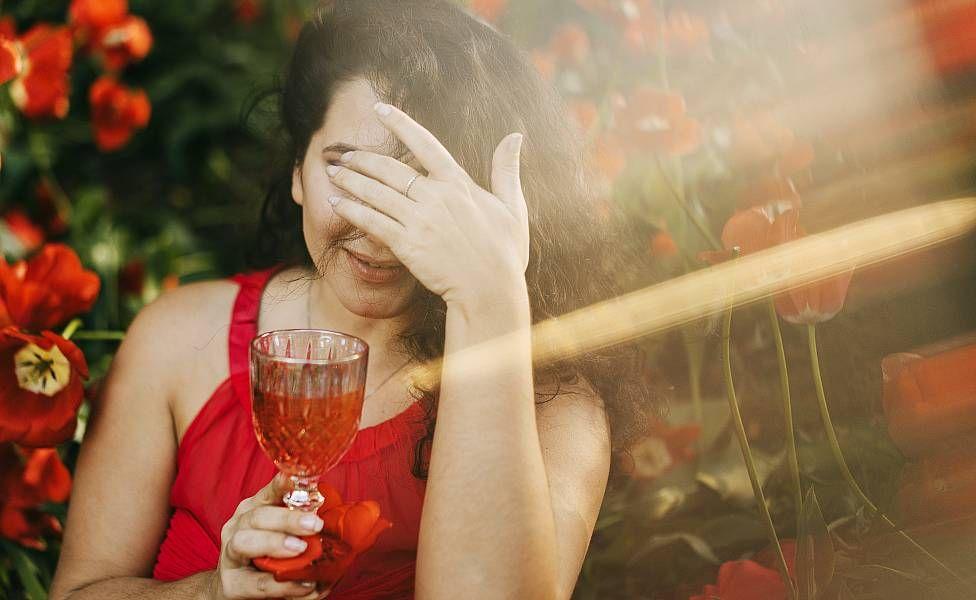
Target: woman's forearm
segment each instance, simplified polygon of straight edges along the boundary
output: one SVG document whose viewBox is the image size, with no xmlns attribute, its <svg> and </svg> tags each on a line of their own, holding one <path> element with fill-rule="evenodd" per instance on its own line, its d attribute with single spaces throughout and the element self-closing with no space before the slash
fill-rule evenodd
<svg viewBox="0 0 976 600">
<path fill-rule="evenodd" d="M 555 535 L 552 508 L 536 423 L 531 362 L 531 318 L 524 280 L 461 304 L 448 304 L 444 358 L 436 426 L 421 524 L 417 569 L 417 598 L 457 598 L 502 597 L 549 598 L 555 593 Z M 512 341 L 499 356 L 492 356 L 474 371 L 461 367 L 456 352 L 501 336 L 511 336 Z"/>
<path fill-rule="evenodd" d="M 110 600 L 114 599 L 137 600 L 211 600 L 212 593 L 213 570 L 201 572 L 179 580 L 166 582 L 148 578 L 130 577 L 117 577 L 95 582 L 75 590 L 56 595 L 52 593 L 50 600 Z"/>
</svg>

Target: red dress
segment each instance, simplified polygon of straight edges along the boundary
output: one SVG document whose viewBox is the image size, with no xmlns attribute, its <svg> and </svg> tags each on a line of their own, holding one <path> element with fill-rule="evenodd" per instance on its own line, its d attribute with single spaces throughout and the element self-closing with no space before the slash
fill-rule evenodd
<svg viewBox="0 0 976 600">
<path fill-rule="evenodd" d="M 189 426 L 178 448 L 176 477 L 170 492 L 171 519 L 157 556 L 153 578 L 167 581 L 180 579 L 217 566 L 220 549 L 220 530 L 242 500 L 253 495 L 273 478 L 277 468 L 259 447 L 252 426 L 249 390 L 248 345 L 256 333 L 256 321 L 262 290 L 277 268 L 235 275 L 231 279 L 240 285 L 233 309 L 229 333 L 229 377 L 220 384 Z M 374 547 L 361 556 L 330 594 L 329 600 L 412 598 L 417 544 L 425 483 L 412 475 L 416 441 L 424 434 L 423 409 L 417 402 L 390 420 L 360 430 L 347 454 L 322 479 L 337 489 L 346 501 L 374 499 L 394 527 L 381 534 Z"/>
</svg>

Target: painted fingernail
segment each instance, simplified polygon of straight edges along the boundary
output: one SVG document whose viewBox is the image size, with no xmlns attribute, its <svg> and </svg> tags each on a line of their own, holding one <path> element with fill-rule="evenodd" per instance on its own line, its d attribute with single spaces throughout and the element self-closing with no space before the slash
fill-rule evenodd
<svg viewBox="0 0 976 600">
<path fill-rule="evenodd" d="M 328 199 L 329 203 L 333 206 L 335 206 L 341 201 L 341 197 L 337 196 L 330 196 Z"/>
<path fill-rule="evenodd" d="M 315 515 L 306 515 L 300 518 L 299 523 L 305 529 L 314 532 L 318 531 L 322 527 L 323 523 L 322 519 Z"/>
<path fill-rule="evenodd" d="M 374 106 L 374 110 L 379 114 L 385 116 L 389 115 L 391 112 L 391 107 L 387 104 L 381 102 L 377 102 Z"/>
<path fill-rule="evenodd" d="M 298 538 L 291 536 L 287 536 L 284 542 L 284 545 L 287 549 L 295 551 L 303 551 L 307 546 L 307 542 Z"/>
<path fill-rule="evenodd" d="M 351 159 L 353 152 L 349 151 L 344 153 L 340 156 L 340 160 L 343 162 L 347 162 Z"/>
<path fill-rule="evenodd" d="M 326 168 L 327 173 L 331 176 L 335 175 L 340 169 L 341 168 L 335 165 L 328 165 Z"/>
</svg>

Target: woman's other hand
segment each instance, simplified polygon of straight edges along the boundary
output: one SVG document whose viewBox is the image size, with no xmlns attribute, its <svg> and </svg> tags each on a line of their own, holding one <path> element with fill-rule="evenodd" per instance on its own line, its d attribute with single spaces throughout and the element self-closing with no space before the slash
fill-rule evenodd
<svg viewBox="0 0 976 600">
<path fill-rule="evenodd" d="M 286 488 L 285 478 L 279 473 L 275 478 L 253 496 L 242 501 L 231 518 L 223 526 L 221 532 L 221 554 L 210 587 L 212 597 L 218 600 L 230 600 L 260 598 L 297 598 L 312 599 L 325 597 L 315 590 L 315 581 L 308 585 L 298 582 L 276 582 L 272 574 L 257 570 L 251 564 L 251 559 L 263 556 L 283 558 L 296 556 L 305 550 L 306 543 L 298 537 L 320 532 L 324 523 L 315 513 L 292 510 L 277 504 Z"/>
</svg>

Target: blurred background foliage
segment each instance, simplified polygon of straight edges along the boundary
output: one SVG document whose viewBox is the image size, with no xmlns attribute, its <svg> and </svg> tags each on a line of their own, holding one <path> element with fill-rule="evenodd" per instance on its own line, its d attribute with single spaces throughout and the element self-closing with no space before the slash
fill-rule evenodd
<svg viewBox="0 0 976 600">
<path fill-rule="evenodd" d="M 637 288 L 706 267 L 723 249 L 723 229 L 730 218 L 760 207 L 802 211 L 805 228 L 813 232 L 902 208 L 972 193 L 974 29 L 955 25 L 972 7 L 957 1 L 948 10 L 926 0 L 861 2 L 780 0 L 470 0 L 471 11 L 513 38 L 566 99 L 567 125 L 580 128 L 600 177 L 604 216 L 623 225 L 626 241 L 646 247 L 646 259 L 628 285 Z M 312 2 L 304 0 L 130 0 L 127 12 L 144 20 L 151 32 L 151 49 L 121 67 L 107 64 L 74 30 L 66 115 L 27 117 L 15 102 L 14 81 L 0 89 L 0 240 L 8 262 L 31 256 L 44 243 L 66 242 L 98 276 L 102 290 L 75 337 L 91 365 L 89 399 L 109 365 L 119 336 L 140 308 L 174 285 L 240 272 L 270 171 L 277 126 L 266 103 L 248 114 L 250 103 L 273 86 Z M 769 572 L 775 576 L 762 523 L 724 400 L 718 316 L 646 339 L 646 376 L 670 398 L 667 415 L 644 441 L 614 454 L 614 474 L 575 595 L 580 598 L 687 598 L 704 590 L 724 598 L 786 598 L 785 587 L 757 596 Z M 783 323 L 803 482 L 816 491 L 817 509 L 797 507 L 790 490 L 774 335 L 764 304 L 737 309 L 732 331 L 735 381 L 770 511 L 780 538 L 812 539 L 809 529 L 823 530 L 815 549 L 797 553 L 798 569 L 816 575 L 821 598 L 944 597 L 946 580 L 935 565 L 895 542 L 840 478 L 821 429 L 804 329 Z M 882 399 L 882 358 L 955 338 L 976 327 L 972 237 L 925 254 L 854 273 L 842 312 L 819 327 L 825 386 L 847 460 L 869 496 L 885 511 L 895 508 L 906 453 L 889 436 Z M 0 589 L 8 598 L 43 598 L 58 558 L 58 534 L 53 529 L 32 543 L 0 538 Z M 129 119 L 130 138 L 111 150 L 96 142 L 100 125 L 92 88 L 105 75 L 147 98 L 152 113 L 144 127 Z M 39 23 L 66 24 L 73 2 L 26 0 L 0 4 L 0 13 L 19 35 Z M 87 405 L 82 405 L 75 437 L 57 448 L 70 472 L 84 431 Z M 763 567 L 759 579 L 722 579 L 742 558 Z M 29 510 L 64 522 L 65 503 L 46 501 Z M 936 545 L 945 552 L 958 548 L 958 541 L 942 536 Z"/>
</svg>

